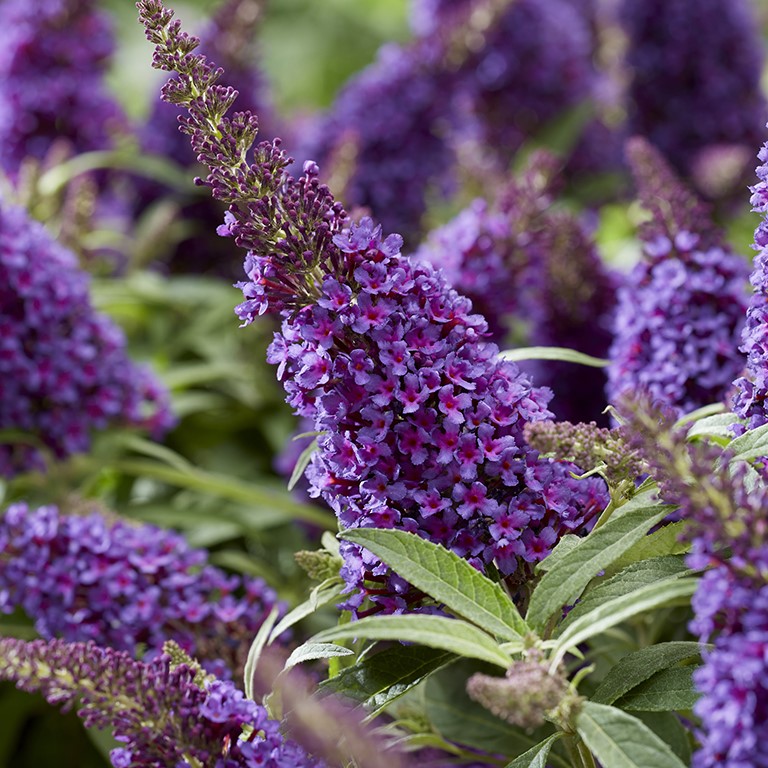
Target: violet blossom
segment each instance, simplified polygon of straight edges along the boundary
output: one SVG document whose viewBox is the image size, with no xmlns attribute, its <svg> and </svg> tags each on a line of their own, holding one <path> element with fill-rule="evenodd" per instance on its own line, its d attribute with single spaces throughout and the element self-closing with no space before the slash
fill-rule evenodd
<svg viewBox="0 0 768 768">
<path fill-rule="evenodd" d="M 283 323 L 268 352 L 296 414 L 312 419 L 321 436 L 307 473 L 313 490 L 331 505 L 343 526 L 399 527 L 445 544 L 480 567 L 494 560 L 504 577 L 527 578 L 527 569 L 546 555 L 563 531 L 585 532 L 608 498 L 602 481 L 579 485 L 570 475 L 571 466 L 545 460 L 526 447 L 521 433 L 525 423 L 547 418 L 548 392 L 534 388 L 512 363 L 497 359 L 497 347 L 483 340 L 488 325 L 472 311 L 471 302 L 451 289 L 440 272 L 402 257 L 399 235 L 384 236 L 369 218 L 350 224 L 341 206 L 318 181 L 316 164 L 305 163 L 305 174 L 297 181 L 284 172 L 289 161 L 276 142 L 257 145 L 250 165 L 243 160 L 256 135 L 256 119 L 247 112 L 224 116 L 234 100 L 233 90 L 214 84 L 219 73 L 203 58 L 190 53 L 194 44 L 157 0 L 144 0 L 139 6 L 149 40 L 156 45 L 154 65 L 180 73 L 165 88 L 165 95 L 188 107 L 190 114 L 184 124 L 199 158 L 210 167 L 207 183 L 217 198 L 231 204 L 222 232 L 247 250 L 244 301 L 236 310 L 246 325 L 265 312 L 281 313 Z M 352 544 L 342 544 L 349 608 L 359 609 L 366 595 L 374 602 L 373 610 L 400 611 L 414 607 L 422 597 L 369 553 Z M 205 90 L 205 100 L 192 96 Z"/>
<path fill-rule="evenodd" d="M 112 750 L 110 757 L 114 768 L 137 768 L 141 766 L 186 768 L 321 768 L 324 764 L 308 755 L 300 746 L 282 735 L 279 722 L 271 719 L 264 707 L 249 699 L 229 682 L 201 678 L 197 669 L 184 664 L 172 664 L 168 656 L 160 656 L 149 662 L 137 661 L 125 652 L 102 648 L 92 643 L 68 643 L 60 640 L 27 642 L 11 638 L 0 638 L 0 679 L 12 681 L 21 689 L 31 693 L 41 693 L 49 703 L 67 710 L 75 708 L 86 727 L 111 730 L 116 740 L 124 745 Z"/>
<path fill-rule="evenodd" d="M 712 148 L 739 147 L 743 150 L 760 144 L 762 125 L 768 116 L 768 106 L 759 86 L 765 54 L 763 40 L 749 0 L 623 0 L 620 9 L 621 20 L 629 39 L 626 57 L 630 78 L 629 92 L 630 132 L 645 137 L 662 152 L 668 162 L 683 176 L 690 177 Z"/>
<path fill-rule="evenodd" d="M 144 648 L 153 656 L 171 639 L 219 674 L 237 674 L 242 669 L 250 643 L 270 610 L 277 604 L 276 594 L 262 580 L 229 575 L 208 563 L 207 551 L 191 548 L 180 534 L 153 526 L 105 516 L 95 511 L 88 514 L 64 515 L 54 505 L 31 510 L 24 502 L 11 505 L 0 519 L 0 612 L 10 613 L 19 608 L 34 621 L 35 630 L 45 639 L 58 637 L 70 641 L 89 641 L 134 654 Z"/>
<path fill-rule="evenodd" d="M 28 156 L 42 161 L 56 141 L 66 142 L 74 153 L 107 149 L 113 145 L 112 135 L 124 130 L 126 119 L 115 99 L 107 90 L 104 78 L 115 45 L 109 19 L 94 0 L 4 0 L 0 6 L 0 167 L 14 177 L 23 161 Z"/>
<path fill-rule="evenodd" d="M 744 358 L 737 349 L 747 305 L 746 286 L 748 268 L 745 260 L 724 244 L 722 235 L 712 223 L 707 210 L 674 176 L 656 150 L 641 139 L 630 144 L 630 159 L 638 182 L 640 201 L 652 216 L 642 227 L 643 256 L 620 289 L 614 340 L 610 353 L 608 396 L 613 403 L 624 394 L 641 390 L 671 406 L 681 413 L 724 400 L 734 379 L 743 370 Z"/>
<path fill-rule="evenodd" d="M 114 424 L 136 425 L 161 435 L 173 424 L 168 394 L 147 368 L 134 364 L 126 354 L 124 334 L 114 323 L 91 307 L 88 276 L 79 269 L 75 256 L 52 239 L 42 225 L 30 219 L 24 211 L 0 198 L 0 430 L 23 430 L 58 459 L 89 449 L 91 432 Z M 36 443 L 3 441 L 0 445 L 0 477 L 44 467 L 43 455 Z"/>
</svg>

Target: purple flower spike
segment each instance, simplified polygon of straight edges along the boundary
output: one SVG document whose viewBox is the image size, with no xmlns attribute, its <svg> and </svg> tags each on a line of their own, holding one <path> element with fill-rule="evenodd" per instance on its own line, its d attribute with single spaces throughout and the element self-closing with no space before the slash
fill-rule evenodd
<svg viewBox="0 0 768 768">
<path fill-rule="evenodd" d="M 760 149 L 759 158 L 763 164 L 757 168 L 758 183 L 751 188 L 752 194 L 751 200 L 754 211 L 763 216 L 755 232 L 755 249 L 759 251 L 754 262 L 754 269 L 750 278 L 754 293 L 750 301 L 740 349 L 747 355 L 746 374 L 735 382 L 737 390 L 733 403 L 734 411 L 747 420 L 749 429 L 768 423 L 768 408 L 765 401 L 768 396 L 768 338 L 766 332 L 768 325 L 768 242 L 768 141 Z"/>
<path fill-rule="evenodd" d="M 4 0 L 0 6 L 0 167 L 14 176 L 25 157 L 44 158 L 55 141 L 64 140 L 76 153 L 110 148 L 111 135 L 124 128 L 126 119 L 116 101 L 107 91 L 103 80 L 114 46 L 109 20 L 93 0 Z"/>
<path fill-rule="evenodd" d="M 324 764 L 308 755 L 298 744 L 282 737 L 279 722 L 271 719 L 264 707 L 247 698 L 229 682 L 201 678 L 198 671 L 184 664 L 172 664 L 166 655 L 146 663 L 134 660 L 129 654 L 99 647 L 92 643 L 67 643 L 59 640 L 26 642 L 9 638 L 0 638 L 0 679 L 14 682 L 22 690 L 43 695 L 49 703 L 67 710 L 77 706 L 79 716 L 87 727 L 110 730 L 124 746 L 111 751 L 111 763 L 116 768 L 132 768 L 142 766 L 185 768 L 208 766 L 212 768 L 323 768 Z"/>
<path fill-rule="evenodd" d="M 608 393 L 613 403 L 624 394 L 643 390 L 682 413 L 724 400 L 734 379 L 743 369 L 745 361 L 738 348 L 747 305 L 746 284 L 748 269 L 745 260 L 721 243 L 722 237 L 709 219 L 707 211 L 673 175 L 657 151 L 646 142 L 638 139 L 630 143 L 628 151 L 638 181 L 640 201 L 652 217 L 639 231 L 644 247 L 644 258 L 633 269 L 619 295 L 614 342 L 611 348 Z"/>
<path fill-rule="evenodd" d="M 0 429 L 26 431 L 59 458 L 89 449 L 91 430 L 102 430 L 112 424 L 139 425 L 161 436 L 173 423 L 166 392 L 148 369 L 136 365 L 126 356 L 124 334 L 107 317 L 96 312 L 90 304 L 88 276 L 79 270 L 75 256 L 54 241 L 42 225 L 29 219 L 24 211 L 0 199 Z M 0 477 L 44 467 L 41 454 L 34 446 L 0 444 Z"/>
<path fill-rule="evenodd" d="M 701 696 L 694 709 L 702 723 L 696 734 L 700 747 L 693 757 L 693 768 L 763 768 L 763 746 L 768 738 L 768 537 L 768 489 L 760 482 L 750 489 L 747 483 L 750 466 L 744 463 L 729 464 L 719 448 L 710 445 L 686 443 L 684 429 L 677 433 L 672 430 L 673 414 L 654 412 L 645 404 L 628 405 L 630 441 L 651 467 L 662 500 L 679 505 L 681 516 L 690 523 L 687 533 L 693 548 L 686 561 L 692 569 L 706 569 L 692 601 L 695 616 L 689 627 L 702 643 L 714 643 L 714 649 L 703 651 L 704 666 L 695 673 L 694 680 Z"/>
<path fill-rule="evenodd" d="M 212 84 L 220 74 L 209 62 L 190 53 L 194 45 L 157 0 L 145 0 L 139 5 L 149 39 L 156 44 L 155 65 L 180 73 L 165 88 L 166 95 L 190 109 L 185 125 L 196 151 L 211 171 L 207 181 L 216 197 L 229 202 L 233 220 L 228 227 L 238 244 L 248 249 L 244 301 L 236 310 L 246 325 L 265 312 L 281 313 L 282 325 L 268 352 L 296 413 L 313 421 L 319 444 L 307 471 L 311 493 L 324 497 L 345 527 L 399 526 L 476 558 L 478 567 L 497 559 L 504 576 L 527 577 L 527 564 L 543 557 L 553 539 L 544 533 L 522 560 L 516 545 L 494 540 L 487 526 L 518 501 L 538 536 L 541 525 L 560 531 L 566 519 L 580 531 L 587 530 L 606 498 L 603 482 L 578 486 L 565 506 L 547 493 L 548 486 L 574 483 L 568 466 L 542 460 L 524 444 L 523 425 L 548 418 L 546 390 L 535 389 L 513 364 L 498 359 L 496 346 L 485 341 L 487 323 L 472 311 L 472 303 L 449 286 L 441 272 L 403 257 L 399 235 L 386 236 L 369 217 L 352 224 L 326 187 L 319 185 L 313 164 L 298 181 L 285 173 L 286 158 L 276 143 L 257 145 L 250 166 L 242 160 L 255 138 L 255 119 L 247 113 L 223 117 L 234 99 L 230 89 Z M 408 588 L 371 554 L 353 545 L 342 544 L 349 608 L 358 609 L 367 595 L 376 604 L 371 610 L 399 611 L 417 608 L 423 595 Z M 477 491 L 478 501 L 456 500 L 452 491 L 460 482 Z M 373 365 L 361 377 L 359 349 Z M 479 502 L 480 485 L 485 489 L 486 503 Z M 423 514 L 417 497 L 429 505 Z"/>
<path fill-rule="evenodd" d="M 62 515 L 56 507 L 31 508 L 22 503 L 11 505 L 0 520 L 0 612 L 9 613 L 20 608 L 32 619 L 39 634 L 45 638 L 59 637 L 69 641 L 90 641 L 134 654 L 142 645 L 154 656 L 169 639 L 205 662 L 212 662 L 217 672 L 239 673 L 252 639 L 276 601 L 275 593 L 261 580 L 229 576 L 207 562 L 207 552 L 190 548 L 181 535 L 149 525 L 105 518 L 103 514 Z"/>
<path fill-rule="evenodd" d="M 479 198 L 446 225 L 432 232 L 414 256 L 442 269 L 453 286 L 472 299 L 473 306 L 487 318 L 492 340 L 502 343 L 513 325 L 525 325 L 529 330 L 525 343 L 535 346 L 558 346 L 570 348 L 598 357 L 605 357 L 611 342 L 611 323 L 615 300 L 615 277 L 604 267 L 585 225 L 572 215 L 552 208 L 552 187 L 558 164 L 554 157 L 538 152 L 520 177 L 508 183 L 493 206 Z M 581 369 L 576 377 L 572 365 L 552 362 L 528 363 L 520 366 L 538 385 L 551 387 L 555 395 L 551 407 L 560 418 L 599 419 L 607 403 L 603 395 L 606 375 L 597 369 Z"/>
<path fill-rule="evenodd" d="M 623 0 L 620 11 L 629 42 L 627 61 L 630 71 L 630 132 L 646 137 L 684 177 L 690 177 L 710 149 L 739 147 L 748 149 L 760 144 L 762 127 L 768 117 L 768 107 L 761 92 L 760 81 L 765 53 L 759 25 L 748 0 Z"/>
</svg>

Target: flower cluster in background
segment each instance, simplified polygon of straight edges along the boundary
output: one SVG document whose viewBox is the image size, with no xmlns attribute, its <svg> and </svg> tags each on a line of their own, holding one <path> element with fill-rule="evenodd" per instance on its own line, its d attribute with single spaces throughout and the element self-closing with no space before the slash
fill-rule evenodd
<svg viewBox="0 0 768 768">
<path fill-rule="evenodd" d="M 681 413 L 724 400 L 745 362 L 738 349 L 747 308 L 746 281 L 749 268 L 745 260 L 722 243 L 722 237 L 708 218 L 706 211 L 673 175 L 650 145 L 638 140 L 630 147 L 630 159 L 636 171 L 640 201 L 652 218 L 642 226 L 643 256 L 619 291 L 614 340 L 610 352 L 608 396 L 612 403 L 628 392 L 641 390 L 675 408 Z"/>
<path fill-rule="evenodd" d="M 126 129 L 126 119 L 117 101 L 109 92 L 103 80 L 115 44 L 111 21 L 94 0 L 42 0 L 33 4 L 21 0 L 6 0 L 0 8 L 0 165 L 8 174 L 15 175 L 26 158 L 43 160 L 57 142 L 64 144 L 65 151 L 78 152 L 106 149 L 113 146 L 115 136 Z"/>
<path fill-rule="evenodd" d="M 108 318 L 91 307 L 88 275 L 80 269 L 73 254 L 57 243 L 40 223 L 32 221 L 22 209 L 0 198 L 0 429 L 22 432 L 28 437 L 20 442 L 0 441 L 0 477 L 44 466 L 42 448 L 59 458 L 89 449 L 91 432 L 112 425 L 137 425 L 161 436 L 173 423 L 167 392 L 148 369 L 134 364 L 126 354 L 124 333 Z"/>
<path fill-rule="evenodd" d="M 705 181 L 711 174 L 706 165 L 718 159 L 717 150 L 736 150 L 737 168 L 714 193 L 733 193 L 762 138 L 764 125 L 768 116 L 768 103 L 760 91 L 760 74 L 766 54 L 752 5 L 744 0 L 622 0 L 620 11 L 621 20 L 629 40 L 626 60 L 629 71 L 629 132 L 644 136 L 659 149 L 680 174 Z"/>
<path fill-rule="evenodd" d="M 35 630 L 44 638 L 62 638 L 68 641 L 91 641 L 136 655 L 143 649 L 153 656 L 171 639 L 219 675 L 240 674 L 252 638 L 277 602 L 275 593 L 262 580 L 229 575 L 208 563 L 206 551 L 191 548 L 179 534 L 149 525 L 108 518 L 99 513 L 65 515 L 53 506 L 31 509 L 24 503 L 11 505 L 0 520 L 0 610 L 8 614 L 19 608 L 34 621 Z"/>
</svg>

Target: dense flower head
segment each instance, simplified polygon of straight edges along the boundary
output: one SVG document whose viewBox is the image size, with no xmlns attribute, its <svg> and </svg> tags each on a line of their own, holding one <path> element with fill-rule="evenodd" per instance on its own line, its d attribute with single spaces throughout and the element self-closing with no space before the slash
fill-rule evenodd
<svg viewBox="0 0 768 768">
<path fill-rule="evenodd" d="M 156 44 L 155 65 L 180 73 L 166 88 L 166 94 L 189 107 L 188 131 L 211 172 L 207 181 L 216 196 L 232 203 L 223 232 L 250 251 L 245 263 L 244 301 L 236 310 L 245 325 L 266 311 L 281 312 L 283 323 L 268 352 L 297 415 L 312 419 L 320 436 L 308 473 L 312 489 L 333 507 L 343 527 L 401 527 L 445 544 L 480 567 L 493 560 L 505 576 L 514 574 L 521 563 L 535 563 L 550 550 L 563 530 L 586 531 L 607 498 L 602 480 L 574 488 L 569 466 L 540 460 L 521 439 L 524 423 L 547 418 L 547 391 L 535 389 L 513 364 L 498 359 L 496 346 L 483 340 L 488 328 L 482 317 L 472 313 L 471 301 L 450 288 L 441 272 L 401 256 L 401 236 L 384 237 L 370 219 L 348 225 L 343 210 L 317 181 L 317 165 L 305 163 L 305 175 L 296 181 L 285 173 L 285 157 L 275 143 L 256 147 L 256 162 L 244 164 L 245 142 L 255 140 L 251 117 L 236 114 L 231 122 L 222 117 L 231 103 L 231 92 L 210 82 L 220 74 L 202 58 L 190 54 L 194 42 L 182 34 L 159 2 L 145 0 L 140 6 L 150 40 Z M 377 610 L 404 610 L 421 597 L 368 552 L 343 544 L 344 575 L 350 590 L 366 586 Z M 349 597 L 349 608 L 359 608 L 367 592 L 359 591 Z M 195 97 L 205 89 L 206 100 Z"/>
<path fill-rule="evenodd" d="M 719 145 L 757 145 L 768 110 L 760 88 L 764 51 L 759 29 L 748 0 L 623 0 L 620 13 L 630 43 L 626 56 L 631 78 L 629 89 L 630 131 L 648 137 L 682 175 L 690 175 L 697 160 L 707 148 Z"/>
<path fill-rule="evenodd" d="M 693 768 L 759 768 L 766 765 L 761 748 L 768 736 L 768 544 L 768 488 L 761 483 L 748 484 L 749 466 L 742 462 L 728 467 L 728 454 L 713 446 L 686 444 L 684 431 L 677 432 L 669 427 L 675 416 L 637 404 L 629 407 L 631 441 L 647 461 L 664 500 L 679 505 L 681 516 L 689 522 L 687 536 L 693 545 L 687 561 L 691 568 L 706 569 L 692 602 L 695 616 L 689 628 L 704 643 L 714 643 L 714 650 L 704 650 L 704 664 L 694 678 L 701 697 L 694 710 L 701 719 L 701 727 L 696 733 L 700 746 L 693 759 Z"/>
<path fill-rule="evenodd" d="M 589 21 L 570 0 L 515 0 L 495 25 L 486 32 L 484 42 L 463 64 L 460 72 L 463 103 L 474 118 L 477 139 L 498 154 L 503 163 L 507 164 L 525 140 L 535 135 L 559 115 L 593 98 L 597 79 L 592 62 L 593 42 Z"/>
<path fill-rule="evenodd" d="M 101 430 L 112 424 L 131 424 L 149 428 L 156 433 L 163 433 L 172 423 L 166 392 L 148 369 L 135 365 L 126 355 L 124 334 L 112 321 L 91 307 L 88 276 L 78 268 L 74 255 L 55 242 L 40 223 L 32 221 L 23 210 L 0 199 L 0 430 L 23 430 L 59 458 L 89 449 L 91 429 Z M 42 466 L 42 453 L 31 444 L 0 444 L 0 477 Z"/>
<path fill-rule="evenodd" d="M 125 118 L 115 99 L 108 93 L 103 79 L 114 45 L 110 21 L 93 0 L 4 0 L 0 7 L 0 167 L 13 176 L 25 157 L 43 158 L 57 139 L 67 141 L 74 152 L 107 149 L 111 143 L 110 135 L 123 127 Z"/>
<path fill-rule="evenodd" d="M 762 218 L 755 232 L 754 247 L 758 250 L 750 280 L 754 292 L 750 300 L 743 332 L 741 349 L 746 355 L 746 375 L 735 382 L 737 390 L 733 402 L 734 411 L 747 420 L 751 429 L 768 422 L 768 411 L 765 406 L 768 393 L 768 345 L 766 341 L 766 329 L 768 325 L 768 242 L 768 141 L 760 149 L 759 158 L 763 162 L 757 169 L 758 183 L 752 187 L 751 203 L 754 211 L 761 214 Z"/>
<path fill-rule="evenodd" d="M 542 460 L 525 447 L 521 431 L 525 423 L 548 417 L 545 392 L 534 389 L 512 364 L 497 360 L 495 345 L 484 342 L 485 321 L 472 313 L 470 301 L 449 288 L 441 273 L 403 258 L 392 235 L 382 242 L 380 230 L 368 218 L 333 239 L 349 260 L 344 272 L 326 276 L 317 302 L 287 316 L 268 353 L 288 394 L 288 401 L 299 415 L 312 418 L 320 437 L 308 474 L 312 491 L 330 503 L 344 527 L 402 527 L 443 544 L 482 567 L 494 559 L 505 576 L 514 574 L 521 563 L 534 563 L 544 557 L 565 530 L 584 530 L 605 502 L 603 481 L 580 484 L 569 477 L 573 466 Z M 411 596 L 397 579 L 387 576 L 387 569 L 353 545 L 341 544 L 346 563 L 342 572 L 350 587 L 362 587 L 366 581 L 387 583 L 369 592 L 384 610 L 404 610 Z"/>
<path fill-rule="evenodd" d="M 40 692 L 51 704 L 68 709 L 76 707 L 86 726 L 112 730 L 116 740 L 125 745 L 111 751 L 111 763 L 116 768 L 199 768 L 321 768 L 322 763 L 307 755 L 299 745 L 282 737 L 279 722 L 271 719 L 264 707 L 247 698 L 230 683 L 216 680 L 199 681 L 197 671 L 191 666 L 172 664 L 167 656 L 160 656 L 149 662 L 136 661 L 129 654 L 100 647 L 93 643 L 69 643 L 58 640 L 26 642 L 3 637 L 0 641 L 0 679 L 14 681 L 19 688 L 29 692 Z"/>
<path fill-rule="evenodd" d="M 342 163 L 345 146 L 352 155 L 352 168 L 344 185 L 344 198 L 347 205 L 367 208 L 389 231 L 401 232 L 408 242 L 417 240 L 421 230 L 421 221 L 427 207 L 427 192 L 437 192 L 448 183 L 454 155 L 445 134 L 452 75 L 438 65 L 440 43 L 425 41 L 408 47 L 386 45 L 380 50 L 376 61 L 357 75 L 342 89 L 329 113 L 317 122 L 299 155 L 313 158 L 324 168 Z"/>
<path fill-rule="evenodd" d="M 539 152 L 519 178 L 507 183 L 493 206 L 479 198 L 447 224 L 432 232 L 413 256 L 443 270 L 452 286 L 472 299 L 473 306 L 486 317 L 493 341 L 502 342 L 512 326 L 525 327 L 525 342 L 537 346 L 562 346 L 604 358 L 611 342 L 611 320 L 615 299 L 616 279 L 606 270 L 584 225 L 569 212 L 554 209 L 552 188 L 558 164 L 552 156 Z M 538 385 L 551 387 L 556 394 L 551 407 L 559 417 L 578 419 L 599 418 L 606 404 L 602 392 L 606 376 L 594 368 L 573 376 L 568 363 L 526 363 L 522 367 Z"/>
<path fill-rule="evenodd" d="M 641 228 L 640 236 L 643 241 L 643 257 L 630 273 L 618 296 L 614 341 L 610 351 L 608 395 L 612 402 L 628 392 L 641 390 L 683 412 L 723 400 L 736 376 L 743 370 L 744 360 L 738 349 L 747 306 L 746 294 L 748 267 L 744 259 L 721 243 L 722 237 L 707 219 L 706 212 L 689 192 L 672 175 L 659 154 L 646 144 L 634 143 L 629 154 L 639 183 L 639 200 L 652 216 Z"/>
<path fill-rule="evenodd" d="M 32 509 L 22 502 L 10 506 L 0 520 L 0 612 L 9 613 L 21 608 L 33 621 L 36 631 L 45 638 L 59 637 L 71 641 L 90 641 L 134 654 L 143 648 L 155 655 L 170 638 L 219 673 L 233 674 L 242 668 L 251 640 L 277 599 L 274 593 L 262 580 L 229 575 L 208 563 L 206 551 L 190 548 L 181 535 L 149 525 L 108 518 L 98 513 L 64 515 L 54 506 Z"/>
</svg>

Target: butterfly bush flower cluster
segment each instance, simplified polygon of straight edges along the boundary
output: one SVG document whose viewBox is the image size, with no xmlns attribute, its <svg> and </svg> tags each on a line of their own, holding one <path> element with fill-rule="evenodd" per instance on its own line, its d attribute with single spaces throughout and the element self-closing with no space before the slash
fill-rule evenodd
<svg viewBox="0 0 768 768">
<path fill-rule="evenodd" d="M 446 93 L 450 92 L 452 75 L 441 66 L 442 43 L 437 40 L 428 40 L 408 47 L 389 44 L 380 50 L 376 61 L 356 76 L 342 89 L 329 113 L 317 121 L 299 154 L 314 159 L 324 168 L 329 164 L 343 172 L 343 163 L 352 164 L 344 184 L 344 197 L 348 204 L 368 208 L 387 229 L 401 232 L 409 241 L 417 239 L 421 231 L 421 221 L 426 211 L 426 197 L 429 189 L 438 192 L 450 183 L 450 171 L 454 163 L 454 156 L 445 134 L 449 109 Z"/>
<path fill-rule="evenodd" d="M 0 198 L 0 429 L 25 431 L 59 459 L 89 449 L 91 430 L 102 430 L 113 424 L 138 425 L 160 435 L 173 424 L 166 392 L 148 369 L 136 365 L 126 355 L 124 335 L 112 321 L 91 308 L 88 276 L 79 269 L 74 255 L 54 241 L 41 224 L 30 220 L 24 211 Z M 43 467 L 42 454 L 35 445 L 0 442 L 0 477 Z"/>
<path fill-rule="evenodd" d="M 484 341 L 486 322 L 472 311 L 471 301 L 452 290 L 441 273 L 402 257 L 399 235 L 385 237 L 369 218 L 351 225 L 327 189 L 317 182 L 317 167 L 308 161 L 303 178 L 295 180 L 283 172 L 287 159 L 275 144 L 259 144 L 251 167 L 242 162 L 243 147 L 254 138 L 254 117 L 236 113 L 230 121 L 221 118 L 234 97 L 230 89 L 209 85 L 217 72 L 204 59 L 189 54 L 192 44 L 159 5 L 146 1 L 142 6 L 150 40 L 156 44 L 155 64 L 181 73 L 165 90 L 179 101 L 184 97 L 191 110 L 186 126 L 194 145 L 211 170 L 208 180 L 214 195 L 233 204 L 222 231 L 250 250 L 246 263 L 245 300 L 236 311 L 246 325 L 265 312 L 281 312 L 283 324 L 268 352 L 296 414 L 312 419 L 320 436 L 308 473 L 312 489 L 331 505 L 343 526 L 400 527 L 444 544 L 480 567 L 494 560 L 505 576 L 514 575 L 521 563 L 535 563 L 546 555 L 563 531 L 586 531 L 607 498 L 601 481 L 581 485 L 570 477 L 571 466 L 539 459 L 522 441 L 523 424 L 547 418 L 547 392 L 533 388 L 512 363 L 498 360 L 496 346 Z M 343 575 L 351 592 L 348 607 L 359 608 L 366 593 L 376 603 L 375 610 L 402 611 L 421 598 L 380 562 L 354 545 L 343 544 Z M 207 88 L 205 102 L 184 95 Z M 219 139 L 209 126 L 218 124 Z"/>
<path fill-rule="evenodd" d="M 465 111 L 473 117 L 469 129 L 474 139 L 490 149 L 505 167 L 524 142 L 567 111 L 592 100 L 596 95 L 598 77 L 592 62 L 593 39 L 589 21 L 571 0 L 554 0 L 544 3 L 534 0 L 514 0 L 500 17 L 498 22 L 484 33 L 483 44 L 470 54 L 459 70 L 457 111 Z M 446 18 L 452 18 L 454 3 L 437 3 L 436 11 Z"/>
<path fill-rule="evenodd" d="M 623 0 L 620 9 L 621 20 L 629 40 L 626 58 L 629 71 L 629 128 L 631 133 L 645 136 L 683 176 L 689 176 L 696 171 L 697 162 L 706 159 L 707 148 L 736 145 L 746 149 L 760 144 L 768 109 L 760 88 L 760 80 L 764 59 L 764 45 L 749 0 Z"/>
<path fill-rule="evenodd" d="M 749 429 L 768 423 L 768 410 L 765 405 L 768 394 L 768 347 L 765 330 L 768 326 L 768 225 L 768 141 L 760 149 L 759 158 L 763 163 L 757 168 L 758 183 L 752 187 L 751 203 L 755 212 L 762 214 L 762 218 L 755 232 L 754 247 L 758 251 L 750 279 L 754 292 L 749 304 L 742 340 L 742 350 L 746 355 L 746 373 L 735 382 L 736 390 L 733 402 L 734 411 L 741 417 L 747 420 Z"/>
<path fill-rule="evenodd" d="M 270 718 L 264 707 L 247 698 L 230 683 L 202 677 L 192 665 L 172 664 L 169 656 L 160 656 L 148 662 L 137 661 L 125 652 L 102 648 L 92 643 L 69 643 L 58 640 L 26 642 L 4 637 L 0 641 L 0 679 L 13 681 L 22 690 L 42 694 L 49 703 L 67 710 L 76 707 L 86 727 L 109 729 L 123 746 L 112 750 L 110 757 L 115 768 L 147 766 L 187 768 L 322 768 L 324 764 L 308 755 L 298 744 L 283 737 L 278 722 Z"/>
<path fill-rule="evenodd" d="M 16 174 L 23 159 L 29 157 L 43 159 L 55 141 L 65 140 L 75 153 L 109 148 L 112 143 L 111 135 L 124 128 L 126 119 L 116 101 L 109 93 L 103 79 L 115 45 L 109 19 L 93 0 L 4 0 L 0 6 L 0 165 L 10 176 Z"/>
<path fill-rule="evenodd" d="M 693 547 L 686 561 L 692 569 L 706 569 L 692 601 L 695 616 L 689 627 L 702 643 L 714 643 L 714 649 L 703 651 L 704 666 L 695 673 L 694 680 L 701 697 L 694 709 L 702 724 L 696 733 L 700 746 L 693 759 L 693 768 L 739 768 L 765 765 L 765 761 L 758 758 L 768 737 L 768 517 L 768 491 L 762 483 L 752 488 L 747 484 L 748 465 L 742 462 L 730 467 L 718 448 L 701 445 L 686 445 L 685 436 L 670 429 L 674 414 L 654 412 L 645 406 L 633 405 L 630 421 L 632 444 L 643 454 L 659 484 L 659 494 L 665 501 L 679 505 L 682 517 L 689 521 L 688 537 Z"/>
<path fill-rule="evenodd" d="M 747 306 L 746 287 L 748 268 L 746 261 L 722 242 L 722 236 L 713 226 L 704 207 L 675 178 L 657 152 L 639 139 L 630 145 L 630 159 L 638 181 L 640 201 L 652 216 L 640 230 L 643 247 L 643 258 L 632 270 L 624 286 L 619 290 L 614 342 L 610 351 L 608 396 L 613 403 L 626 392 L 644 390 L 681 413 L 724 400 L 734 379 L 743 371 L 744 359 L 738 349 Z"/>
<path fill-rule="evenodd" d="M 413 257 L 441 268 L 451 284 L 471 298 L 474 307 L 486 317 L 493 341 L 502 342 L 514 325 L 524 325 L 527 343 L 538 346 L 564 346 L 598 357 L 605 357 L 610 346 L 612 317 L 617 280 L 606 270 L 584 225 L 570 213 L 552 208 L 552 185 L 559 166 L 553 157 L 540 152 L 518 179 L 504 185 L 494 206 L 478 198 L 449 223 L 431 233 Z M 606 376 L 594 368 L 573 377 L 569 364 L 551 363 L 526 363 L 524 368 L 537 384 L 551 387 L 556 395 L 551 407 L 559 417 L 577 419 L 599 418 L 606 404 L 602 393 Z"/>
<path fill-rule="evenodd" d="M 276 595 L 262 580 L 229 575 L 209 564 L 206 550 L 192 549 L 180 534 L 153 526 L 105 517 L 99 513 L 67 515 L 52 506 L 32 509 L 23 503 L 11 505 L 0 520 L 0 611 L 7 613 L 20 609 L 33 620 L 36 631 L 44 638 L 58 637 L 72 641 L 89 641 L 133 653 L 143 647 L 156 654 L 170 638 L 220 674 L 231 674 L 242 669 L 250 642 L 269 611 L 277 604 Z"/>
</svg>

